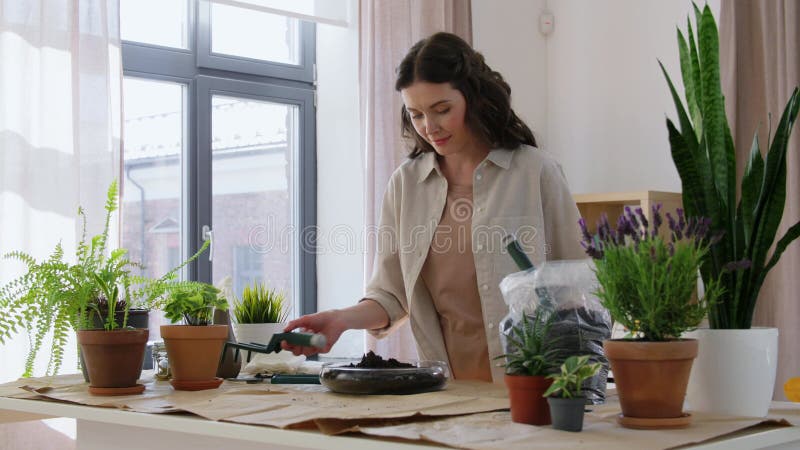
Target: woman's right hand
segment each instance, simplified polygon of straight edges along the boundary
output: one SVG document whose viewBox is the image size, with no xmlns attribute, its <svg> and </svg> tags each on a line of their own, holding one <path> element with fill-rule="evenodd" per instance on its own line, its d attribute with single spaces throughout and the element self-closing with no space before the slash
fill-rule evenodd
<svg viewBox="0 0 800 450">
<path fill-rule="evenodd" d="M 288 332 L 298 328 L 302 331 L 323 334 L 326 338 L 326 346 L 322 348 L 307 346 L 290 345 L 285 340 L 281 344 L 281 348 L 290 351 L 296 355 L 302 354 L 308 356 L 318 353 L 327 353 L 338 340 L 343 332 L 347 330 L 348 328 L 343 319 L 344 312 L 340 310 L 329 310 L 303 316 L 289 322 L 283 331 Z"/>
<path fill-rule="evenodd" d="M 389 316 L 381 305 L 372 299 L 366 299 L 353 306 L 339 310 L 329 310 L 303 316 L 289 322 L 283 331 L 288 332 L 298 328 L 302 331 L 323 334 L 326 338 L 326 346 L 322 348 L 290 345 L 284 340 L 281 344 L 281 348 L 290 351 L 296 355 L 302 354 L 308 356 L 318 353 L 327 353 L 338 340 L 343 332 L 350 329 L 380 329 L 389 325 Z"/>
</svg>

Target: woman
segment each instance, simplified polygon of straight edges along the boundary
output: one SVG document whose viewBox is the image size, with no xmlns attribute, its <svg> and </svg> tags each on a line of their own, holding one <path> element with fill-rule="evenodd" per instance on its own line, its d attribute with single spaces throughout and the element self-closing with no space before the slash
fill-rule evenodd
<svg viewBox="0 0 800 450">
<path fill-rule="evenodd" d="M 448 361 L 455 379 L 502 380 L 503 370 L 491 361 L 503 353 L 496 324 L 508 313 L 498 286 L 502 278 L 517 269 L 501 243 L 505 236 L 513 233 L 533 260 L 583 258 L 576 225 L 579 216 L 558 163 L 535 147 L 533 133 L 510 108 L 510 88 L 501 75 L 485 65 L 484 58 L 459 37 L 448 33 L 437 33 L 415 44 L 399 65 L 395 89 L 403 96 L 402 131 L 414 144 L 408 160 L 395 171 L 389 182 L 382 206 L 375 271 L 362 300 L 355 306 L 303 316 L 289 323 L 285 331 L 301 328 L 326 335 L 328 343 L 325 349 L 282 345 L 296 354 L 326 353 L 347 329 L 364 329 L 381 338 L 409 318 L 421 359 Z"/>
</svg>

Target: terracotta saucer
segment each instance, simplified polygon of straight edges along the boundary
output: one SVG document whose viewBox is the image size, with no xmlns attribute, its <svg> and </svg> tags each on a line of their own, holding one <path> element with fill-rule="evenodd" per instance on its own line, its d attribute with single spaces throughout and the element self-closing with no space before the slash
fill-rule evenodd
<svg viewBox="0 0 800 450">
<path fill-rule="evenodd" d="M 113 388 L 109 387 L 98 387 L 88 386 L 88 392 L 93 395 L 104 396 L 111 396 L 130 395 L 141 394 L 145 390 L 145 386 L 141 384 L 136 384 L 136 385 L 128 387 Z"/>
<path fill-rule="evenodd" d="M 682 416 L 674 418 L 646 418 L 626 417 L 619 413 L 618 422 L 623 427 L 634 429 L 675 429 L 688 427 L 691 423 L 691 414 L 684 412 Z"/>
<path fill-rule="evenodd" d="M 218 388 L 224 380 L 221 378 L 215 378 L 207 380 L 171 380 L 170 383 L 175 390 L 195 391 Z"/>
</svg>

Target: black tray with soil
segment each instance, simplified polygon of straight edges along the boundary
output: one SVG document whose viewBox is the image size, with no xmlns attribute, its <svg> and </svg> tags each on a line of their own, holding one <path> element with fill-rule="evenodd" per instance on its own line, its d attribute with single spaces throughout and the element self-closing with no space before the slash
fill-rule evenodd
<svg viewBox="0 0 800 450">
<path fill-rule="evenodd" d="M 359 363 L 343 364 L 328 364 L 324 365 L 320 374 L 320 382 L 334 392 L 350 394 L 411 394 L 434 391 L 441 389 L 445 386 L 449 377 L 449 372 L 446 363 L 439 361 L 424 361 L 408 363 L 400 362 L 392 358 L 385 360 L 371 351 L 363 357 Z"/>
</svg>

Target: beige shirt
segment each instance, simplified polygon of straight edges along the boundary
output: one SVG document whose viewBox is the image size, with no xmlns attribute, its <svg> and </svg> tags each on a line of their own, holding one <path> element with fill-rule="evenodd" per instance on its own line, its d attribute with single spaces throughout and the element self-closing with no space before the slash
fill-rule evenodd
<svg viewBox="0 0 800 450">
<path fill-rule="evenodd" d="M 486 336 L 471 239 L 472 185 L 461 186 L 449 184 L 446 203 L 421 272 L 421 276 L 437 311 L 452 374 L 455 379 L 466 379 L 492 381 Z"/>
<path fill-rule="evenodd" d="M 498 285 L 503 277 L 518 270 L 502 244 L 503 236 L 513 233 L 535 265 L 547 260 L 584 258 L 577 224 L 579 214 L 559 164 L 550 156 L 537 148 L 523 146 L 513 151 L 494 149 L 473 173 L 472 244 L 476 275 L 494 381 L 501 382 L 504 371 L 494 359 L 503 353 L 499 338 L 498 323 L 508 313 Z M 406 161 L 393 174 L 389 181 L 382 206 L 380 225 L 377 230 L 377 249 L 374 275 L 366 287 L 365 299 L 373 299 L 385 309 L 390 319 L 388 327 L 369 331 L 377 337 L 384 337 L 405 320 L 409 320 L 421 359 L 449 361 L 435 305 L 420 275 L 446 202 L 447 184 L 433 153 L 426 153 L 415 159 Z"/>
</svg>

